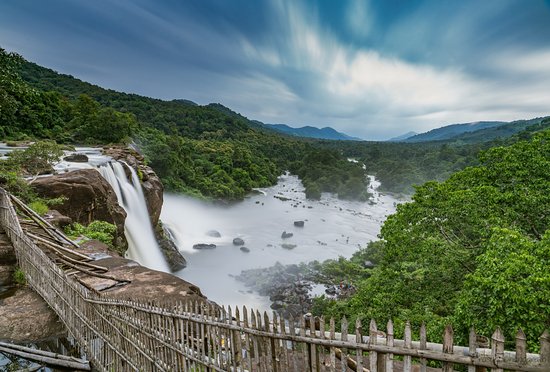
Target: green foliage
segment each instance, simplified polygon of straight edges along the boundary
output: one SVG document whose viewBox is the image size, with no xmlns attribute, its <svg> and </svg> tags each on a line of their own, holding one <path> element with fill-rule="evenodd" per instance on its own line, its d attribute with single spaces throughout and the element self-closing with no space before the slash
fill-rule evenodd
<svg viewBox="0 0 550 372">
<path fill-rule="evenodd" d="M 527 339 L 531 341 L 531 346 L 537 348 L 538 338 L 550 324 L 550 275 L 547 269 L 550 264 L 550 231 L 549 229 L 540 241 L 534 241 L 517 231 L 495 228 L 484 253 L 477 257 L 477 269 L 472 273 L 467 275 L 463 289 L 459 295 L 453 322 L 461 328 L 461 334 L 466 335 L 469 327 L 474 326 L 482 334 L 490 336 L 497 326 L 501 327 L 507 339 L 513 339 L 520 326 L 526 333 Z"/>
<path fill-rule="evenodd" d="M 31 202 L 28 206 L 39 215 L 43 215 L 47 213 L 49 209 L 48 205 L 42 201 L 38 200 Z"/>
<path fill-rule="evenodd" d="M 315 309 L 326 314 L 339 317 L 345 315 L 352 321 L 359 317 L 374 318 L 383 324 L 391 317 L 397 323 L 409 320 L 418 327 L 423 321 L 429 325 L 428 334 L 439 338 L 445 322 L 456 322 L 455 334 L 466 342 L 469 328 L 473 324 L 480 332 L 490 335 L 496 326 L 500 326 L 508 339 L 512 338 L 519 326 L 535 341 L 544 328 L 550 326 L 550 311 L 547 300 L 550 295 L 550 275 L 546 269 L 549 260 L 550 194 L 550 131 L 536 133 L 529 141 L 521 141 L 507 147 L 497 147 L 484 152 L 477 167 L 470 167 L 456 173 L 443 183 L 429 182 L 418 188 L 410 203 L 399 205 L 396 213 L 388 218 L 381 229 L 380 243 L 371 243 L 360 256 L 378 264 L 369 274 L 356 279 L 356 293 L 345 300 L 336 302 L 324 299 L 317 300 Z"/>
<path fill-rule="evenodd" d="M 13 280 L 19 285 L 26 285 L 26 277 L 23 271 L 18 267 L 17 267 L 13 274 Z"/>
<path fill-rule="evenodd" d="M 91 222 L 88 226 L 84 226 L 78 223 L 74 223 L 66 228 L 65 232 L 69 237 L 74 238 L 84 236 L 90 239 L 95 239 L 100 241 L 107 245 L 111 248 L 114 248 L 113 243 L 114 237 L 116 233 L 116 225 L 103 221 L 96 220 L 96 221 Z"/>
<path fill-rule="evenodd" d="M 14 150 L 7 161 L 8 165 L 20 171 L 25 174 L 36 176 L 43 173 L 48 173 L 52 171 L 53 164 L 59 160 L 63 154 L 62 147 L 54 141 L 40 141 L 30 145 L 27 149 L 21 150 Z"/>
<path fill-rule="evenodd" d="M 6 100 L 14 100 L 7 107 L 13 107 L 13 113 L 6 111 L 7 118 L 0 123 L 10 123 L 1 127 L 0 132 L 6 139 L 54 138 L 58 141 L 97 144 L 136 141 L 142 148 L 149 163 L 161 178 L 167 189 L 211 198 L 242 199 L 252 188 L 272 185 L 283 171 L 290 169 L 302 178 L 310 196 L 319 197 L 322 190 L 337 193 L 343 198 L 364 199 L 369 196 L 364 192 L 366 185 L 364 173 L 358 165 L 352 165 L 338 152 L 319 150 L 316 143 L 274 134 L 242 116 L 219 104 L 200 106 L 185 100 L 165 101 L 107 90 L 55 72 L 25 61 L 20 57 L 1 50 L 0 56 L 6 63 L 2 73 Z M 352 168 L 353 174 L 347 173 Z"/>
<path fill-rule="evenodd" d="M 30 202 L 37 198 L 36 194 L 29 184 L 23 179 L 19 175 L 17 171 L 12 170 L 2 169 L 2 165 L 5 165 L 6 161 L 0 161 L 0 186 L 9 192 L 23 200 L 25 202 Z"/>
</svg>

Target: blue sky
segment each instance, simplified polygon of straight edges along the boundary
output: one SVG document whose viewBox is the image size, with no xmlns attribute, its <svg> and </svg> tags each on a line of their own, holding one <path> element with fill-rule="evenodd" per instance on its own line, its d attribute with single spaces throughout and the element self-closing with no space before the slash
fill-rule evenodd
<svg viewBox="0 0 550 372">
<path fill-rule="evenodd" d="M 510 120 L 550 115 L 550 1 L 536 0 L 378 0 L 185 0 L 86 1 L 82 0 L 2 0 L 0 4 L 0 47 L 20 53 L 29 60 L 107 88 L 165 99 L 189 99 L 201 104 L 219 102 L 252 119 L 295 126 L 328 126 L 365 139 L 383 139 L 412 130 L 420 132 L 451 123 L 485 120 Z"/>
</svg>

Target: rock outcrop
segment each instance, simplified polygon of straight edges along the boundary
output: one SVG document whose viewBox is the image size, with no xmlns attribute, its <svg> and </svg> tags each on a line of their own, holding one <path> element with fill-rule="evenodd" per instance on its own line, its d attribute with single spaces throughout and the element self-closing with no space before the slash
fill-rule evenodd
<svg viewBox="0 0 550 372">
<path fill-rule="evenodd" d="M 54 312 L 39 295 L 27 287 L 20 287 L 15 290 L 14 294 L 4 299 L 0 300 L 0 327 L 0 340 L 6 341 L 21 342 L 37 341 L 57 337 L 65 336 L 66 332 L 62 323 Z"/>
<path fill-rule="evenodd" d="M 187 261 L 179 251 L 177 247 L 174 242 L 171 231 L 160 223 L 155 227 L 155 235 L 159 245 L 159 247 L 163 254 L 172 272 L 179 271 L 187 266 Z"/>
<path fill-rule="evenodd" d="M 76 154 L 69 155 L 63 158 L 65 159 L 62 160 L 69 162 L 75 162 L 84 163 L 88 162 L 89 159 L 87 155 L 86 154 L 74 153 Z"/>
<path fill-rule="evenodd" d="M 124 233 L 124 222 L 127 214 L 122 207 L 118 204 L 116 195 L 112 188 L 96 169 L 84 169 L 37 179 L 32 185 L 38 195 L 47 198 L 53 198 L 64 197 L 65 199 L 63 203 L 55 207 L 60 213 L 71 218 L 74 222 L 78 222 L 86 225 L 95 220 L 100 220 L 112 223 L 117 226 L 117 232 L 115 238 L 115 245 L 124 251 L 127 247 L 127 242 Z"/>
</svg>

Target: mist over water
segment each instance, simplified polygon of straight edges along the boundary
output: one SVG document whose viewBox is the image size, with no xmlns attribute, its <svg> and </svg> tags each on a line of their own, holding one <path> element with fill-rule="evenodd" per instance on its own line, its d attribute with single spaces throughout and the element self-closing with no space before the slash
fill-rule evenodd
<svg viewBox="0 0 550 372">
<path fill-rule="evenodd" d="M 284 264 L 307 262 L 314 260 L 322 261 L 340 256 L 349 257 L 360 247 L 364 247 L 370 240 L 376 240 L 382 223 L 388 215 L 395 211 L 395 203 L 399 202 L 391 197 L 378 194 L 374 189 L 378 184 L 372 177 L 371 188 L 374 203 L 343 201 L 324 193 L 322 201 L 309 201 L 305 199 L 304 189 L 297 176 L 283 175 L 276 186 L 260 190 L 260 194 L 251 196 L 231 206 L 221 206 L 174 194 L 165 194 L 161 220 L 171 231 L 188 262 L 188 267 L 175 274 L 200 287 L 204 295 L 220 304 L 231 305 L 247 305 L 261 310 L 270 308 L 268 299 L 253 293 L 232 277 L 247 269 L 271 266 L 277 262 Z M 250 253 L 241 252 L 240 247 L 232 245 L 232 240 L 237 237 L 243 238 Z M 193 245 L 199 243 L 217 244 L 217 248 L 206 250 L 193 250 Z M 209 230 L 217 230 L 221 235 L 220 239 L 206 235 Z M 295 244 L 296 248 L 288 250 L 282 247 L 282 243 Z M 293 221 L 306 221 L 303 228 L 293 226 Z M 291 238 L 281 239 L 282 231 L 293 233 Z M 291 200 L 283 201 L 273 196 L 281 196 Z"/>
</svg>

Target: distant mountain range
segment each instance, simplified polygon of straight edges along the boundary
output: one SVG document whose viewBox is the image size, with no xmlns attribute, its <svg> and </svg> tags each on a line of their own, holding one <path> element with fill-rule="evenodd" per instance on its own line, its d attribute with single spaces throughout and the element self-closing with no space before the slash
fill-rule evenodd
<svg viewBox="0 0 550 372">
<path fill-rule="evenodd" d="M 401 142 L 407 139 L 416 135 L 417 135 L 417 132 L 411 131 L 408 132 L 399 136 L 393 137 L 386 141 L 390 142 Z"/>
<path fill-rule="evenodd" d="M 394 142 L 402 142 L 411 143 L 435 141 L 460 141 L 466 143 L 476 143 L 488 141 L 498 138 L 504 138 L 509 137 L 534 125 L 539 125 L 546 117 L 524 120 L 519 120 L 510 122 L 494 121 L 484 121 L 449 125 L 431 130 L 425 133 L 409 135 L 409 133 L 393 138 L 387 141 Z"/>
<path fill-rule="evenodd" d="M 330 127 L 319 128 L 310 126 L 306 126 L 295 128 L 289 126 L 285 124 L 267 124 L 261 123 L 266 128 L 290 135 L 300 137 L 305 137 L 318 139 L 339 140 L 352 140 L 361 141 L 362 139 L 355 137 L 350 136 L 336 130 Z"/>
</svg>

